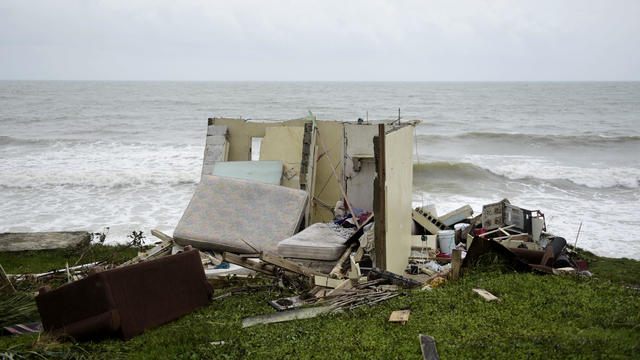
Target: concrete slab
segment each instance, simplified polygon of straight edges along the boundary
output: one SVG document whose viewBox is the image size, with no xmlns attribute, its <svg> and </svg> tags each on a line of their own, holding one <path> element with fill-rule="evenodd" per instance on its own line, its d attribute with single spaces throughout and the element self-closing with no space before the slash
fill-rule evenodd
<svg viewBox="0 0 640 360">
<path fill-rule="evenodd" d="M 0 234 L 0 251 L 15 251 L 38 250 L 58 249 L 76 246 L 84 243 L 89 244 L 91 239 L 91 233 L 83 231 L 74 231 L 72 232 L 43 232 L 21 233 L 4 233 Z"/>
</svg>

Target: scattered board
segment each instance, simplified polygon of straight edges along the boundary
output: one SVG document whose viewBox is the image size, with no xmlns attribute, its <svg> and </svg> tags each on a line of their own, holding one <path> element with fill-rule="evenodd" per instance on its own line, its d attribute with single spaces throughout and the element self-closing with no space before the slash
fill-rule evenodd
<svg viewBox="0 0 640 360">
<path fill-rule="evenodd" d="M 401 322 L 403 325 L 407 323 L 409 319 L 410 311 L 411 310 L 399 310 L 397 311 L 393 311 L 390 316 L 389 321 L 390 322 Z"/>
<path fill-rule="evenodd" d="M 487 301 L 500 301 L 500 299 L 484 289 L 477 287 L 473 287 L 473 289 L 471 289 L 482 297 Z"/>
</svg>

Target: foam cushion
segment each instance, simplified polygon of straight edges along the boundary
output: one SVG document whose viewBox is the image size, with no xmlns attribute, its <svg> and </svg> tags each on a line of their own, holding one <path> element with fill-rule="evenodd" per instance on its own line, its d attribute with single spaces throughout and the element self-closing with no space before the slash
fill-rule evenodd
<svg viewBox="0 0 640 360">
<path fill-rule="evenodd" d="M 203 176 L 192 198 L 174 232 L 175 241 L 182 246 L 191 245 L 198 248 L 222 252 L 226 251 L 238 253 L 255 253 L 256 251 L 247 245 L 242 239 L 246 240 L 261 251 L 276 252 L 278 242 L 293 235 L 298 228 L 304 212 L 307 196 L 305 191 L 281 186 L 234 178 L 211 176 Z"/>
<path fill-rule="evenodd" d="M 280 241 L 277 248 L 279 256 L 302 259 L 327 260 L 337 260 L 345 250 L 345 243 L 347 239 L 339 235 L 329 224 L 321 223 L 316 223 L 287 239 Z"/>
</svg>

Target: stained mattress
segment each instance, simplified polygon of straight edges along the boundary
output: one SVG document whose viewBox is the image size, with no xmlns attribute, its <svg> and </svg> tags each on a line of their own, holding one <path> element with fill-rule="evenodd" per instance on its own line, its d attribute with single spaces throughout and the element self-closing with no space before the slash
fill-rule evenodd
<svg viewBox="0 0 640 360">
<path fill-rule="evenodd" d="M 280 256 L 285 257 L 303 259 L 326 260 L 337 260 L 345 250 L 345 244 L 347 239 L 339 235 L 329 224 L 321 223 L 317 223 L 312 225 L 300 232 L 286 239 L 279 242 L 277 249 Z"/>
<path fill-rule="evenodd" d="M 247 180 L 213 176 L 203 176 L 173 234 L 176 242 L 182 246 L 191 245 L 197 248 L 222 252 L 226 251 L 238 253 L 255 253 L 255 250 L 245 243 L 243 239 L 257 247 L 259 251 L 277 252 L 277 242 L 292 236 L 298 228 L 303 216 L 307 195 L 305 191 L 276 185 Z"/>
</svg>

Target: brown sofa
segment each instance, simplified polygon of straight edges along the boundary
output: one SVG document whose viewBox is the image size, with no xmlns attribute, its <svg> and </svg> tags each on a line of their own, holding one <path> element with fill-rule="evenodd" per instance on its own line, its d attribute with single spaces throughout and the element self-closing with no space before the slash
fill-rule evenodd
<svg viewBox="0 0 640 360">
<path fill-rule="evenodd" d="M 198 251 L 190 250 L 182 253 L 123 267 L 91 274 L 85 278 L 62 286 L 54 290 L 42 288 L 36 300 L 44 329 L 56 333 L 65 333 L 77 339 L 93 338 L 98 336 L 119 335 L 125 340 L 140 334 L 146 329 L 155 327 L 178 318 L 208 304 L 213 291 L 212 287 L 206 280 Z"/>
</svg>

